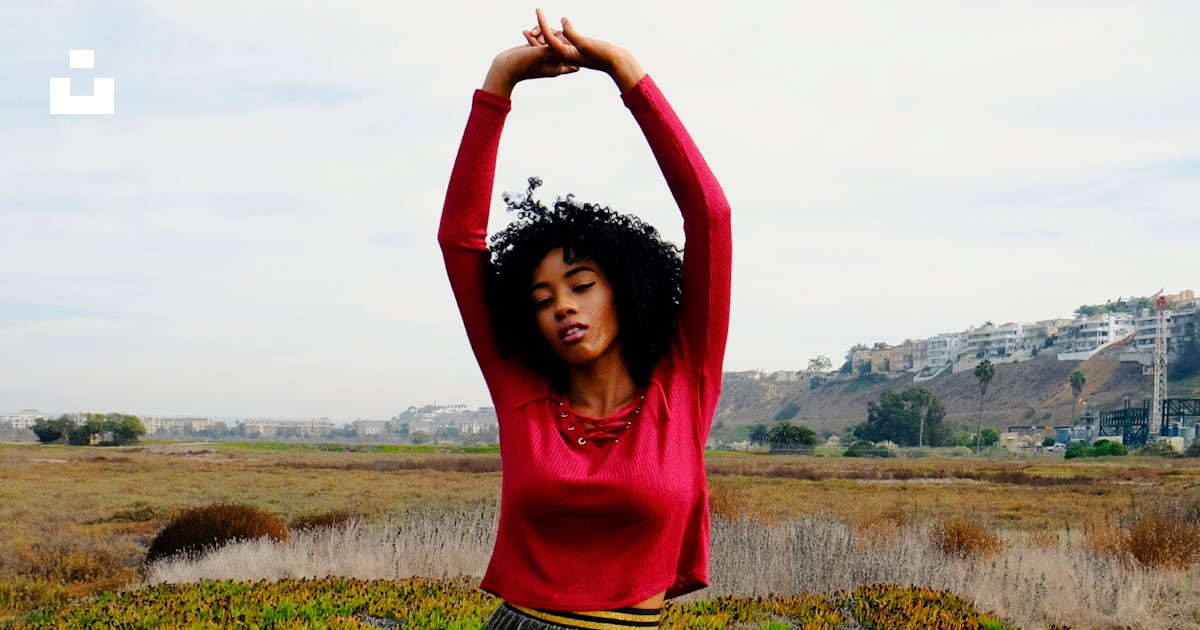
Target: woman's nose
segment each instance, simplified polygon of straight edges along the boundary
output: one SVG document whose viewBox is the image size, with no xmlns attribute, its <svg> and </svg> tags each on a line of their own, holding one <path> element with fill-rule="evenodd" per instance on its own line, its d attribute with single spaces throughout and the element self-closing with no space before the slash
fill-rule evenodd
<svg viewBox="0 0 1200 630">
<path fill-rule="evenodd" d="M 577 313 L 577 306 L 573 300 L 569 299 L 561 299 L 557 302 L 555 314 L 557 319 L 561 321 L 565 319 L 569 316 Z"/>
</svg>

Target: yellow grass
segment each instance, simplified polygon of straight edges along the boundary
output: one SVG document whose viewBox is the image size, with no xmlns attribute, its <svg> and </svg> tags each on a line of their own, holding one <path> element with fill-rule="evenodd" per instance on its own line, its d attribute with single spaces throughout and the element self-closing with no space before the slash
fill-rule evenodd
<svg viewBox="0 0 1200 630">
<path fill-rule="evenodd" d="M 0 620 L 30 608 L 136 583 L 149 541 L 170 518 L 188 508 L 215 503 L 240 503 L 266 510 L 289 522 L 335 512 L 353 516 L 364 524 L 383 524 L 413 509 L 493 506 L 499 499 L 498 454 L 451 454 L 432 449 L 379 452 L 329 452 L 311 447 L 266 448 L 254 445 L 161 445 L 121 448 L 0 446 L 0 519 L 6 530 L 0 541 Z M 721 518 L 771 525 L 815 515 L 848 525 L 854 545 L 878 545 L 909 538 L 915 526 L 934 532 L 939 525 L 970 523 L 1010 544 L 1061 551 L 1065 546 L 1119 562 L 1131 562 L 1130 532 L 1140 531 L 1143 548 L 1156 538 L 1134 526 L 1146 522 L 1146 507 L 1194 495 L 1200 487 L 1200 461 L 1126 458 L 1112 461 L 1031 461 L 974 458 L 868 459 L 825 457 L 737 456 L 713 454 L 709 459 L 713 513 Z M 1199 525 L 1184 513 L 1157 511 L 1154 518 L 1171 519 L 1169 536 L 1178 536 L 1180 523 Z M 1160 562 L 1166 569 L 1195 571 L 1197 558 L 1177 555 Z"/>
</svg>

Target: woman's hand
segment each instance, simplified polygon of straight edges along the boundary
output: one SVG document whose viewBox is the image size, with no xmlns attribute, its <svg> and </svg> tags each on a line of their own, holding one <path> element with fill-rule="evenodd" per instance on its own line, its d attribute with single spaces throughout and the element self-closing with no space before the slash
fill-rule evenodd
<svg viewBox="0 0 1200 630">
<path fill-rule="evenodd" d="M 626 50 L 607 42 L 582 35 L 566 17 L 562 18 L 561 22 L 563 27 L 561 31 L 555 30 L 550 27 L 541 9 L 536 9 L 538 26 L 524 33 L 530 48 L 546 47 L 553 51 L 560 62 L 574 68 L 584 67 L 603 71 L 611 77 L 622 93 L 632 88 L 645 74 L 633 55 Z"/>
<path fill-rule="evenodd" d="M 543 44 L 520 46 L 506 50 L 497 55 L 494 60 L 482 87 L 483 90 L 507 98 L 511 98 L 511 93 L 516 84 L 522 80 L 557 76 L 578 71 L 579 66 L 567 63 L 549 46 Z M 529 39 L 529 32 L 526 30 L 526 38 Z"/>
</svg>

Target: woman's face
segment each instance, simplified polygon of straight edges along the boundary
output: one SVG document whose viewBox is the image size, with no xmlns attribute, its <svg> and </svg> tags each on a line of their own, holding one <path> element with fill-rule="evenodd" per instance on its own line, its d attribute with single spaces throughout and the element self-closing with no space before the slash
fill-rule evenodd
<svg viewBox="0 0 1200 630">
<path fill-rule="evenodd" d="M 571 366 L 582 366 L 609 355 L 620 356 L 617 315 L 613 290 L 603 270 L 592 260 L 578 260 L 568 264 L 563 259 L 563 249 L 550 250 L 534 270 L 530 295 L 538 328 L 556 356 Z"/>
</svg>

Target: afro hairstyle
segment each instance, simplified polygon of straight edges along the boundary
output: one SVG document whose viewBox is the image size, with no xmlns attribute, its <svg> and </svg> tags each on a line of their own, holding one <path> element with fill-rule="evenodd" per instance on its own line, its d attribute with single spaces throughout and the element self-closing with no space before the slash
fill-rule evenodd
<svg viewBox="0 0 1200 630">
<path fill-rule="evenodd" d="M 538 329 L 530 289 L 534 271 L 550 251 L 562 248 L 565 262 L 588 260 L 600 265 L 613 288 L 623 358 L 633 380 L 645 385 L 657 360 L 664 354 L 674 333 L 682 292 L 682 250 L 663 239 L 655 228 L 632 215 L 621 214 L 595 204 L 576 202 L 572 195 L 558 199 L 549 209 L 533 196 L 534 190 L 543 183 L 539 178 L 530 177 L 525 195 L 502 195 L 508 211 L 516 214 L 516 220 L 490 237 L 490 262 L 484 269 L 485 297 L 499 352 L 506 357 L 516 356 L 525 366 L 547 377 L 555 388 L 564 392 L 568 386 L 566 365 L 554 353 Z"/>
</svg>

